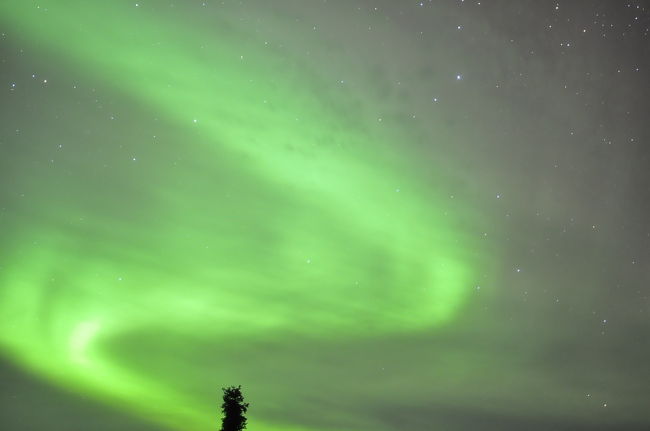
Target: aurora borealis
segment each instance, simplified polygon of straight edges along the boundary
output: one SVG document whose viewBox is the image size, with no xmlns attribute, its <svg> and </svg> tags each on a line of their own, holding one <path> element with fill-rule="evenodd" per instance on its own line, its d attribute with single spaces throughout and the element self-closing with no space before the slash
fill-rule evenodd
<svg viewBox="0 0 650 431">
<path fill-rule="evenodd" d="M 648 10 L 644 3 L 317 1 L 10 1 L 0 3 L 2 121 L 0 148 L 0 428 L 11 430 L 217 430 L 220 387 L 241 384 L 250 407 L 250 431 L 647 429 L 650 424 L 649 314 L 650 188 L 648 137 Z"/>
</svg>

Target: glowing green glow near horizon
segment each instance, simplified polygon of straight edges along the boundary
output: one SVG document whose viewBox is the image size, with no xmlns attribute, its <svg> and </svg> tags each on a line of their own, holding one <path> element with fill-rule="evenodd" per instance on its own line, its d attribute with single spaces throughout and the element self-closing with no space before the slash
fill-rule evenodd
<svg viewBox="0 0 650 431">
<path fill-rule="evenodd" d="M 42 200 L 22 206 L 25 217 L 33 217 L 29 227 L 9 234 L 3 243 L 0 305 L 0 343 L 3 353 L 22 365 L 57 382 L 176 429 L 210 429 L 215 419 L 211 400 L 185 389 L 177 376 L 153 376 L 117 352 L 123 340 L 143 331 L 174 339 L 185 336 L 227 343 L 234 338 L 271 337 L 284 333 L 316 339 L 350 339 L 423 330 L 443 326 L 460 312 L 481 271 L 477 246 L 460 221 L 471 213 L 471 208 L 449 209 L 424 181 L 423 165 L 392 143 L 409 136 L 397 127 L 355 118 L 350 96 L 339 94 L 333 102 L 313 89 L 320 78 L 265 47 L 262 40 L 225 25 L 183 24 L 145 9 L 133 15 L 132 4 L 102 2 L 52 3 L 38 9 L 25 2 L 4 2 L 0 8 L 3 21 L 41 52 L 57 56 L 171 126 L 185 132 L 185 138 L 174 147 L 155 145 L 128 161 L 142 174 L 129 173 L 124 180 L 110 167 L 96 174 L 100 180 L 87 186 L 66 178 L 50 185 L 23 179 Z M 289 429 L 287 425 L 253 418 L 256 430 Z M 117 186 L 93 190 L 93 185 L 113 179 Z M 214 369 L 216 385 L 231 378 Z M 104 150 L 117 153 L 119 142 Z M 64 202 L 48 201 L 51 195 Z M 154 358 L 165 364 L 170 358 Z"/>
</svg>

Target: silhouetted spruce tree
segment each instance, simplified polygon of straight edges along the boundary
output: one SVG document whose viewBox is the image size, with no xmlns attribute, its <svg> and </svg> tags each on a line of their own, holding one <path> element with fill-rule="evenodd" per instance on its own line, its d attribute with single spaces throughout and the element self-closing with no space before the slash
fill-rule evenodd
<svg viewBox="0 0 650 431">
<path fill-rule="evenodd" d="M 241 392 L 241 386 L 231 386 L 223 389 L 223 399 L 222 410 L 223 414 L 221 431 L 240 431 L 245 429 L 247 420 L 244 415 L 247 411 L 249 404 L 243 402 L 244 398 Z"/>
</svg>

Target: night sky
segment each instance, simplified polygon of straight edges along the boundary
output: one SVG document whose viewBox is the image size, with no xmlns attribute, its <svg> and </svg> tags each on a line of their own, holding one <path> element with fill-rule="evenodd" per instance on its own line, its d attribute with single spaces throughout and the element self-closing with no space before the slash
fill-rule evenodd
<svg viewBox="0 0 650 431">
<path fill-rule="evenodd" d="M 635 1 L 380 1 L 358 0 L 152 1 L 59 1 L 5 0 L 0 3 L 0 428 L 7 431 L 50 430 L 200 431 L 218 429 L 221 386 L 243 385 L 251 431 L 648 430 L 650 421 L 650 3 Z"/>
</svg>

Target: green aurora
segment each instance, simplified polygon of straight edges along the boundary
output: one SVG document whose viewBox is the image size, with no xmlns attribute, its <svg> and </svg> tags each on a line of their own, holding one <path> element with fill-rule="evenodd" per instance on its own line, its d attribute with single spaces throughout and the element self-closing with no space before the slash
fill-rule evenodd
<svg viewBox="0 0 650 431">
<path fill-rule="evenodd" d="M 460 406 L 523 420 L 547 415 L 549 421 L 571 420 L 577 425 L 647 420 L 640 383 L 617 368 L 578 360 L 557 376 L 548 362 L 534 360 L 550 336 L 530 342 L 527 327 L 501 320 L 507 289 L 489 289 L 508 277 L 495 275 L 509 251 L 485 240 L 501 233 L 495 209 L 474 196 L 463 172 L 472 164 L 453 151 L 459 127 L 442 116 L 420 122 L 390 107 L 408 96 L 374 89 L 373 68 L 333 37 L 321 39 L 290 2 L 277 9 L 258 1 L 247 20 L 241 20 L 239 2 L 210 3 L 211 9 L 192 2 L 58 1 L 11 1 L 0 2 L 0 21 L 13 49 L 27 53 L 15 69 L 24 74 L 47 70 L 33 79 L 47 91 L 29 90 L 31 117 L 3 108 L 6 123 L 17 129 L 15 141 L 3 139 L 0 167 L 3 177 L 0 241 L 0 355 L 32 376 L 162 429 L 196 431 L 216 428 L 219 387 L 240 383 L 251 406 L 249 430 L 353 431 L 402 429 L 381 421 L 383 405 L 411 408 L 415 417 L 432 402 L 440 412 Z M 368 15 L 360 20 L 341 18 L 340 28 L 355 26 L 389 34 L 396 46 L 403 37 L 392 22 Z M 620 397 L 623 408 L 604 418 L 601 405 L 584 404 L 585 393 L 597 400 Z M 301 40 L 282 42 L 282 32 L 264 31 L 264 26 L 301 26 Z M 460 429 L 452 415 L 440 415 L 442 429 Z M 462 138 L 480 141 L 481 130 L 468 128 Z M 519 356 L 501 354 L 519 343 L 526 351 Z M 408 56 L 386 47 L 398 62 Z M 561 385 L 566 376 L 576 376 L 572 387 Z M 486 341 L 492 333 L 504 334 L 498 342 Z M 338 50 L 343 53 L 329 60 L 323 53 Z M 37 132 L 24 131 L 35 120 Z M 597 384 L 582 375 L 599 375 Z M 448 74 L 445 65 L 434 76 Z"/>
<path fill-rule="evenodd" d="M 183 163 L 173 163 L 164 155 L 172 149 L 153 144 L 131 159 L 137 174 L 116 180 L 113 166 L 83 176 L 92 178 L 80 184 L 60 170 L 27 186 L 40 197 L 31 205 L 22 206 L 18 218 L 34 218 L 27 228 L 8 238 L 10 246 L 5 248 L 1 318 L 3 350 L 16 361 L 68 387 L 89 392 L 108 402 L 125 406 L 144 416 L 162 417 L 165 425 L 208 429 L 214 420 L 213 403 L 179 387 L 186 376 L 169 369 L 170 377 L 145 376 L 131 365 L 129 354 L 115 355 L 110 346 L 139 331 L 210 339 L 216 356 L 222 340 L 292 333 L 303 336 L 347 339 L 421 330 L 442 325 L 453 319 L 476 284 L 479 269 L 477 245 L 459 223 L 460 217 L 423 188 L 415 163 L 390 144 L 402 138 L 397 126 L 388 131 L 348 116 L 352 111 L 344 94 L 328 104 L 328 94 L 318 94 L 310 70 L 276 56 L 259 41 L 219 21 L 178 26 L 172 16 L 162 17 L 154 7 L 133 15 L 131 3 L 78 2 L 73 5 L 52 3 L 38 8 L 22 1 L 2 3 L 2 15 L 40 51 L 56 55 L 182 131 L 174 151 L 183 154 Z M 204 371 L 225 382 L 232 377 L 217 368 Z M 255 429 L 288 429 L 258 420 Z M 119 142 L 107 142 L 105 152 L 115 151 Z M 38 238 L 37 244 L 25 243 L 25 238 Z"/>
</svg>

